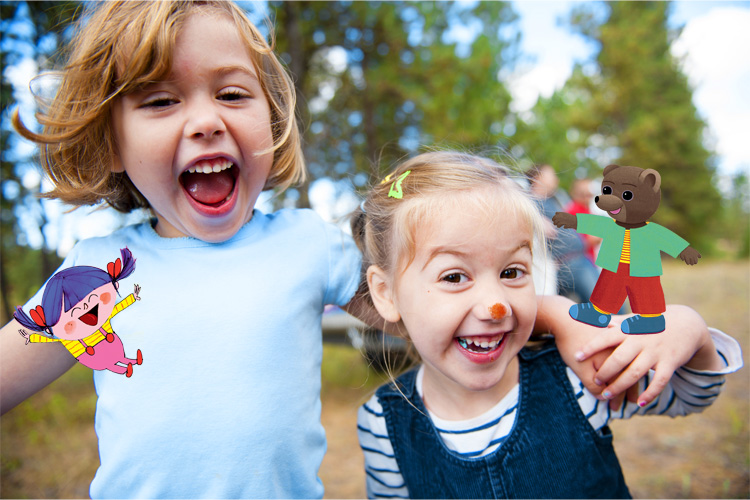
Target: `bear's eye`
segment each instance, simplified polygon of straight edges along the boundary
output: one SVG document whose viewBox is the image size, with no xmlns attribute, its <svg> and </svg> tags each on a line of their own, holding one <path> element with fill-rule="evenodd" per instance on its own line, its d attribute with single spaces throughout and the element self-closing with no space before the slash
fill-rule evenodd
<svg viewBox="0 0 750 500">
<path fill-rule="evenodd" d="M 612 188 L 609 186 L 605 186 L 603 187 L 602 188 L 602 194 L 607 195 L 612 194 Z"/>
<path fill-rule="evenodd" d="M 622 194 L 622 199 L 626 201 L 629 201 L 633 199 L 633 193 L 629 191 L 624 191 Z"/>
</svg>

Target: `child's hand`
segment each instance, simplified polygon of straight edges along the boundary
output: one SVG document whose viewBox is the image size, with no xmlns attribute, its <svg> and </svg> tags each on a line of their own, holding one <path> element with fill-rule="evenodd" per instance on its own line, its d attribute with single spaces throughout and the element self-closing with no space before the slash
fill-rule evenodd
<svg viewBox="0 0 750 500">
<path fill-rule="evenodd" d="M 657 334 L 637 335 L 627 335 L 616 329 L 605 328 L 581 350 L 576 357 L 581 362 L 594 354 L 614 349 L 603 363 L 593 363 L 598 366 L 594 382 L 602 385 L 602 395 L 607 399 L 611 399 L 636 384 L 651 368 L 655 372 L 648 387 L 637 399 L 638 405 L 642 407 L 650 403 L 667 385 L 676 369 L 683 365 L 701 370 L 720 370 L 723 366 L 720 358 L 717 354 L 706 325 L 700 315 L 689 307 L 670 305 L 665 313 L 666 331 Z"/>
<path fill-rule="evenodd" d="M 136 284 L 134 286 L 134 297 L 136 301 L 141 300 L 141 298 L 139 296 L 140 291 L 141 289 L 140 285 Z"/>
<path fill-rule="evenodd" d="M 24 329 L 20 329 L 18 330 L 20 334 L 25 340 L 25 344 L 29 344 L 30 340 L 30 334 Z"/>
<path fill-rule="evenodd" d="M 616 321 L 605 329 L 601 329 L 578 322 L 572 319 L 569 314 L 570 307 L 574 304 L 571 300 L 561 296 L 539 296 L 538 302 L 537 320 L 535 326 L 535 332 L 550 332 L 554 335 L 556 345 L 566 365 L 570 367 L 581 380 L 585 387 L 594 395 L 599 395 L 603 388 L 595 383 L 597 371 L 600 365 L 604 363 L 611 352 L 613 348 L 597 347 L 592 342 L 606 330 L 619 330 L 619 326 Z M 586 346 L 595 346 L 587 351 L 585 357 L 577 358 Z"/>
</svg>

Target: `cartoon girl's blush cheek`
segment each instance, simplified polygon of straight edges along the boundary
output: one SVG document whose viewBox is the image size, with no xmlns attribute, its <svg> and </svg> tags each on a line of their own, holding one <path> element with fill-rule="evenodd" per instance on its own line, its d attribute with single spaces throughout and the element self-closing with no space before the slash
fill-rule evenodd
<svg viewBox="0 0 750 500">
<path fill-rule="evenodd" d="M 107 292 L 104 292 L 100 297 L 100 299 L 101 303 L 106 304 L 108 304 L 111 300 L 112 296 L 111 293 Z"/>
<path fill-rule="evenodd" d="M 505 316 L 507 311 L 505 307 L 501 303 L 497 303 L 492 306 L 489 309 L 491 315 L 494 320 L 500 320 Z"/>
<path fill-rule="evenodd" d="M 68 321 L 64 326 L 64 330 L 68 335 L 72 334 L 75 330 L 76 329 L 76 325 L 74 321 Z"/>
</svg>

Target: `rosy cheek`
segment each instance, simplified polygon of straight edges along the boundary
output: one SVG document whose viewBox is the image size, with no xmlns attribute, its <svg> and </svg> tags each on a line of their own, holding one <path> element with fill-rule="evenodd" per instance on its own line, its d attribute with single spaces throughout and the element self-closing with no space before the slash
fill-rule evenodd
<svg viewBox="0 0 750 500">
<path fill-rule="evenodd" d="M 107 292 L 104 292 L 100 297 L 100 299 L 101 303 L 106 304 L 108 304 L 111 300 L 112 296 L 111 293 Z"/>
<path fill-rule="evenodd" d="M 70 335 L 71 334 L 75 331 L 76 327 L 75 321 L 69 321 L 64 325 L 64 329 L 66 333 L 66 334 Z"/>
</svg>

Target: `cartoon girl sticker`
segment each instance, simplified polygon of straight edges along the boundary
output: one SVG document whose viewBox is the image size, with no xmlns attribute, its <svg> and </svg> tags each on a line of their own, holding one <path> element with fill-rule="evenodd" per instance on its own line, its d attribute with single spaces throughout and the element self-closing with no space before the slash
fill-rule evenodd
<svg viewBox="0 0 750 500">
<path fill-rule="evenodd" d="M 108 370 L 131 377 L 134 364 L 142 365 L 142 353 L 138 348 L 136 359 L 126 358 L 123 344 L 110 323 L 111 318 L 140 299 L 140 286 L 136 284 L 133 293 L 118 303 L 118 281 L 132 274 L 135 268 L 135 260 L 128 248 L 122 248 L 121 257 L 107 265 L 107 271 L 89 266 L 75 266 L 56 273 L 47 283 L 41 303 L 27 314 L 18 306 L 13 316 L 24 327 L 37 332 L 43 332 L 47 335 L 30 334 L 24 329 L 18 330 L 28 343 L 61 342 L 80 363 L 95 370 Z"/>
</svg>

